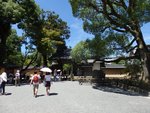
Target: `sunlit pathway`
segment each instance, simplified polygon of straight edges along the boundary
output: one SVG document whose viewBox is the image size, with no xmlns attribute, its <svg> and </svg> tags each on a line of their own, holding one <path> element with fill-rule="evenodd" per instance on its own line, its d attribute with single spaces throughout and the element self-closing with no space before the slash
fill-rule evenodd
<svg viewBox="0 0 150 113">
<path fill-rule="evenodd" d="M 5 96 L 0 96 L 0 113 L 150 113 L 150 98 L 141 96 L 132 96 L 110 92 L 105 92 L 101 90 L 93 89 L 92 86 L 88 85 L 79 85 L 78 82 L 56 82 L 52 84 L 51 90 L 51 94 L 50 96 L 46 96 L 45 89 L 42 83 L 40 86 L 38 94 L 40 95 L 36 98 L 33 97 L 32 90 L 32 86 L 28 85 L 23 85 L 19 87 L 11 86 L 7 86 L 5 91 L 9 94 Z"/>
</svg>

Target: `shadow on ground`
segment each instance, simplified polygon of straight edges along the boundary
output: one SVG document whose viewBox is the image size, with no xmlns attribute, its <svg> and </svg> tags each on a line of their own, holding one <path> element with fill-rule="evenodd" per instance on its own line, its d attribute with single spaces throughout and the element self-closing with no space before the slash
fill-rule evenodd
<svg viewBox="0 0 150 113">
<path fill-rule="evenodd" d="M 121 94 L 125 95 L 134 96 L 147 96 L 143 94 L 141 94 L 137 93 L 139 92 L 128 91 L 121 88 L 114 87 L 108 86 L 93 86 L 93 88 L 104 92 L 108 92 Z"/>
<path fill-rule="evenodd" d="M 7 93 L 3 94 L 0 94 L 0 96 L 5 95 L 5 96 L 9 96 L 13 94 L 11 93 Z"/>
<path fill-rule="evenodd" d="M 42 97 L 46 95 L 43 94 L 39 94 L 41 95 L 37 95 L 37 97 Z"/>
<path fill-rule="evenodd" d="M 58 95 L 58 93 L 50 93 L 49 96 L 53 96 Z"/>
</svg>

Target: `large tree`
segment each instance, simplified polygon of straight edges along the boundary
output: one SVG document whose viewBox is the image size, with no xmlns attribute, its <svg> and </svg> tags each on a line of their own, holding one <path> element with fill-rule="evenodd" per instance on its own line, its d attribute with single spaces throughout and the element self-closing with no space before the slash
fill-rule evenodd
<svg viewBox="0 0 150 113">
<path fill-rule="evenodd" d="M 65 49 L 65 39 L 68 39 L 70 34 L 69 27 L 68 27 L 66 22 L 64 22 L 61 18 L 60 19 L 58 14 L 57 16 L 57 14 L 53 12 L 48 11 L 44 13 L 44 18 L 43 18 L 45 22 L 43 28 L 42 32 L 43 36 L 41 40 L 43 42 L 39 44 L 41 45 L 38 45 L 39 48 L 38 49 L 40 53 L 42 53 L 43 58 L 44 62 L 44 65 L 47 65 L 47 60 L 55 53 L 56 53 L 60 54 L 59 57 L 63 51 Z M 62 51 L 59 51 L 60 50 L 59 46 L 63 47 L 61 49 Z M 61 52 L 59 53 L 58 52 Z"/>
<path fill-rule="evenodd" d="M 130 43 L 125 47 L 128 48 L 129 46 L 133 46 L 133 43 L 136 42 L 136 46 L 138 49 L 141 61 L 146 82 L 149 78 L 150 81 L 150 52 L 147 47 L 141 30 L 142 25 L 148 22 L 150 22 L 150 0 L 70 0 L 74 16 L 81 18 L 84 22 L 84 30 L 91 33 L 96 34 L 97 34 L 111 30 L 114 30 L 115 32 L 124 33 L 128 34 L 132 36 L 132 40 L 130 40 Z"/>
<path fill-rule="evenodd" d="M 38 16 L 38 13 L 39 9 L 37 5 L 36 5 L 34 0 L 0 0 L 0 64 L 3 64 L 4 58 L 5 60 L 6 46 L 6 41 L 8 36 L 10 35 L 11 31 L 11 26 L 12 24 L 16 24 L 22 21 L 29 21 L 33 20 L 33 19 L 37 14 Z"/>
<path fill-rule="evenodd" d="M 21 26 L 25 26 L 24 28 L 26 35 L 26 36 L 30 37 L 31 41 L 36 47 L 38 51 L 39 52 L 40 52 L 43 57 L 43 65 L 47 66 L 48 62 L 47 62 L 50 57 L 57 51 L 57 48 L 59 44 L 65 44 L 65 42 L 64 40 L 69 38 L 69 36 L 70 32 L 66 22 L 63 21 L 58 15 L 53 12 L 49 11 L 41 11 L 41 13 L 37 20 L 31 23 L 27 21 L 23 22 Z"/>
</svg>

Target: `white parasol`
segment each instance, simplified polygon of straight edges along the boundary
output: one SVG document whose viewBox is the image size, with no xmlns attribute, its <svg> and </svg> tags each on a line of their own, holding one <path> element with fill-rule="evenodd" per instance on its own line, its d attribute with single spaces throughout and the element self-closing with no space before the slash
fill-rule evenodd
<svg viewBox="0 0 150 113">
<path fill-rule="evenodd" d="M 41 67 L 40 71 L 45 72 L 50 72 L 51 74 L 52 70 L 50 68 L 46 67 L 42 68 Z"/>
<path fill-rule="evenodd" d="M 62 70 L 58 69 L 57 72 L 60 72 Z"/>
</svg>

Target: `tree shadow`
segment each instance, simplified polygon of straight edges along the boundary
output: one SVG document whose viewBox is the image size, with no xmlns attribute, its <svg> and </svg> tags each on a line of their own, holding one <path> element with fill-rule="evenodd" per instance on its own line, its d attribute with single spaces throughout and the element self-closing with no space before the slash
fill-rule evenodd
<svg viewBox="0 0 150 113">
<path fill-rule="evenodd" d="M 93 86 L 93 88 L 104 92 L 108 92 L 120 94 L 131 96 L 146 96 L 146 95 L 138 93 L 139 92 L 128 91 L 130 90 L 125 90 L 122 88 L 115 87 L 109 86 Z"/>
</svg>

